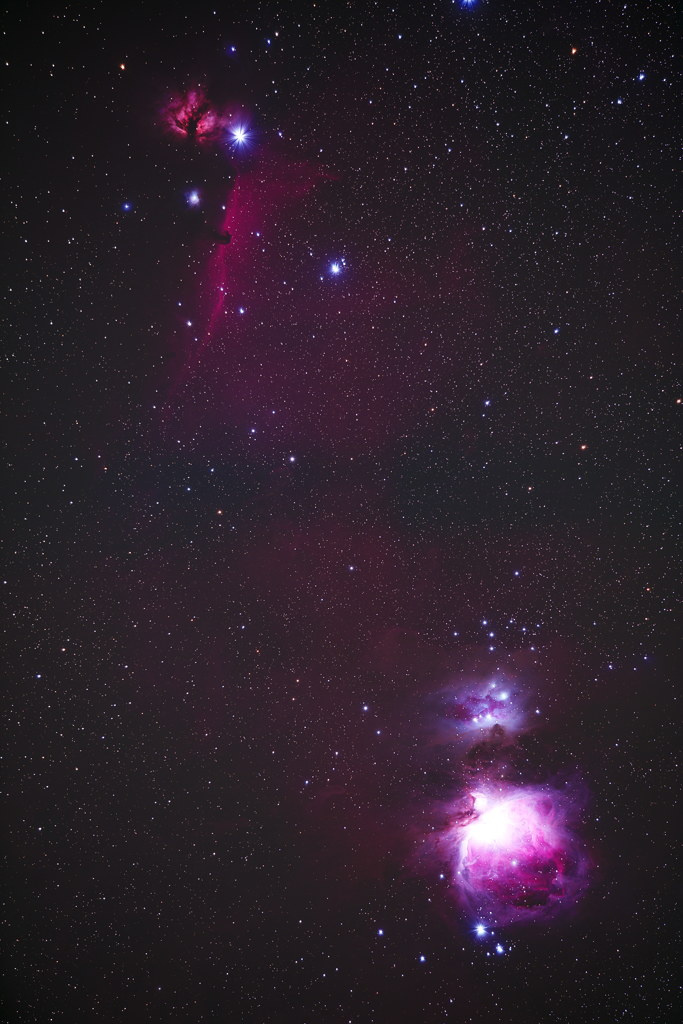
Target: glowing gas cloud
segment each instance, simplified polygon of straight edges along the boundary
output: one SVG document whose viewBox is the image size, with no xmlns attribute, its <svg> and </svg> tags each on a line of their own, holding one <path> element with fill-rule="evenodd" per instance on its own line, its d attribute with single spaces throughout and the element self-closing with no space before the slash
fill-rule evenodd
<svg viewBox="0 0 683 1024">
<path fill-rule="evenodd" d="M 439 696 L 439 749 L 447 748 L 451 784 L 449 799 L 439 802 L 437 823 L 427 845 L 448 882 L 451 896 L 471 917 L 474 936 L 481 939 L 494 934 L 492 929 L 502 925 L 551 917 L 575 905 L 587 886 L 591 860 L 580 834 L 580 815 L 586 801 L 585 785 L 574 775 L 561 777 L 543 769 L 545 748 L 536 734 L 540 713 L 518 680 L 498 675 L 494 678 L 448 686 Z M 530 765 L 529 750 L 535 749 L 535 762 Z M 497 940 L 496 952 L 507 951 Z"/>
<path fill-rule="evenodd" d="M 499 925 L 553 914 L 558 910 L 574 903 L 585 887 L 589 859 L 572 828 L 581 801 L 577 795 L 547 786 L 514 786 L 500 783 L 467 795 L 440 837 L 442 856 L 448 861 L 452 881 L 463 905 L 479 919 Z"/>
<path fill-rule="evenodd" d="M 212 105 L 203 90 L 199 87 L 172 98 L 162 110 L 162 120 L 169 132 L 174 135 L 199 143 L 208 143 L 216 141 L 224 135 L 228 121 L 227 116 Z"/>
<path fill-rule="evenodd" d="M 452 733 L 462 737 L 469 742 L 474 734 L 480 734 L 489 730 L 495 726 L 502 726 L 511 737 L 525 727 L 528 700 L 517 682 L 494 678 L 485 682 L 471 683 L 454 692 L 449 688 L 442 694 L 443 704 L 443 718 L 450 726 Z"/>
</svg>

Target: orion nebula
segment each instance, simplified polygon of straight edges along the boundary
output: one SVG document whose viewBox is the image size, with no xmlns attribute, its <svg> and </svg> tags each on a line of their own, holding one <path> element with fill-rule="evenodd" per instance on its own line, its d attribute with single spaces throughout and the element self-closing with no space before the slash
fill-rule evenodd
<svg viewBox="0 0 683 1024">
<path fill-rule="evenodd" d="M 571 827 L 577 808 L 576 794 L 547 787 L 515 787 L 500 784 L 467 796 L 464 809 L 454 814 L 451 823 L 443 832 L 440 842 L 450 867 L 452 881 L 464 906 L 479 917 L 498 924 L 549 916 L 575 902 L 585 887 L 588 859 Z"/>
<path fill-rule="evenodd" d="M 493 927 L 554 917 L 575 905 L 588 885 L 591 859 L 579 831 L 581 812 L 587 800 L 586 786 L 575 776 L 559 773 L 536 736 L 540 709 L 533 706 L 529 694 L 518 679 L 499 671 L 493 678 L 447 686 L 438 696 L 440 749 L 452 753 L 449 797 L 439 802 L 438 821 L 427 842 L 430 863 L 438 864 L 456 904 L 474 921 L 474 932 L 480 939 Z M 529 747 L 536 742 L 536 758 L 530 758 Z"/>
</svg>

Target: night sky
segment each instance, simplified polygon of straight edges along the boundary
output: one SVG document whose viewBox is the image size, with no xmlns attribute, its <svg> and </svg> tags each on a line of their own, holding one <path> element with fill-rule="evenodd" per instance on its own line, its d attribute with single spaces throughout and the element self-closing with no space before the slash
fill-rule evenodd
<svg viewBox="0 0 683 1024">
<path fill-rule="evenodd" d="M 22 1023 L 561 1024 L 665 1023 L 677 1019 L 676 844 L 678 653 L 675 477 L 682 393 L 675 363 L 680 263 L 676 243 L 676 4 L 649 0 L 350 2 L 14 5 L 5 20 L 5 212 L 6 548 L 7 694 L 5 707 L 6 1019 Z"/>
</svg>

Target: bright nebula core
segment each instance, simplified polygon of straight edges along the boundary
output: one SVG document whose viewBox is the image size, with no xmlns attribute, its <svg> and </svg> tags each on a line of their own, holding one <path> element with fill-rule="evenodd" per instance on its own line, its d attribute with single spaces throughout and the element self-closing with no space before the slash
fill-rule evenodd
<svg viewBox="0 0 683 1024">
<path fill-rule="evenodd" d="M 453 881 L 462 902 L 478 916 L 499 924 L 551 915 L 558 909 L 573 904 L 585 887 L 588 860 L 570 826 L 576 811 L 575 803 L 564 793 L 548 787 L 521 787 L 497 786 L 495 790 L 478 792 L 470 795 L 465 810 L 458 813 L 443 836 Z"/>
</svg>

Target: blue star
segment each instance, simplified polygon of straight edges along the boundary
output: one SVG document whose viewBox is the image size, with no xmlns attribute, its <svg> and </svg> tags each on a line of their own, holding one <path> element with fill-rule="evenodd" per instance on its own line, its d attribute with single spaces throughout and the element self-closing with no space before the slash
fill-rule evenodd
<svg viewBox="0 0 683 1024">
<path fill-rule="evenodd" d="M 245 125 L 240 124 L 230 130 L 231 137 L 234 144 L 239 147 L 245 147 L 248 143 L 250 133 Z"/>
<path fill-rule="evenodd" d="M 194 207 L 200 205 L 200 196 L 197 190 L 193 190 L 186 194 L 186 200 L 189 205 Z"/>
</svg>

